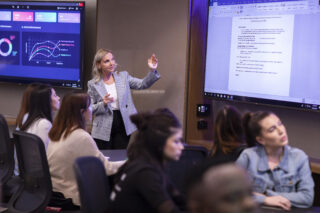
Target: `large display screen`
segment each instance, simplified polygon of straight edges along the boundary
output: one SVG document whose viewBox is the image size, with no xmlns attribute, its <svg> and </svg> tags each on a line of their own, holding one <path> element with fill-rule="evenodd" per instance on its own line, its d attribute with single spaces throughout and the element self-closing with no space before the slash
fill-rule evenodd
<svg viewBox="0 0 320 213">
<path fill-rule="evenodd" d="M 22 83 L 41 82 L 48 83 L 54 86 L 81 88 L 83 87 L 83 58 L 85 7 L 85 2 L 68 2 L 36 1 L 32 2 L 28 1 L 0 1 L 0 81 Z"/>
<path fill-rule="evenodd" d="M 319 0 L 210 0 L 209 3 L 205 78 L 204 95 L 218 99 L 245 101 L 286 106 L 320 111 L 320 11 Z"/>
</svg>

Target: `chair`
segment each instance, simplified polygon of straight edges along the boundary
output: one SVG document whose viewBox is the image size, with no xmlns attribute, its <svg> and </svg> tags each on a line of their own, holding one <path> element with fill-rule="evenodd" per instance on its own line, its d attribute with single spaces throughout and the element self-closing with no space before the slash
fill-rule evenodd
<svg viewBox="0 0 320 213">
<path fill-rule="evenodd" d="M 98 158 L 89 156 L 87 157 L 83 157 L 77 158 L 74 164 L 74 169 L 80 195 L 81 208 L 81 212 L 86 213 L 103 213 L 107 212 L 109 204 L 109 199 L 110 189 L 107 175 L 103 164 Z"/>
<path fill-rule="evenodd" d="M 14 168 L 14 158 L 13 143 L 10 141 L 8 125 L 4 117 L 0 113 L 0 183 L 5 184 L 12 177 Z"/>
<path fill-rule="evenodd" d="M 177 188 L 182 194 L 186 194 L 187 188 L 187 176 L 188 178 L 190 172 L 192 172 L 192 168 L 193 168 L 203 162 L 208 157 L 208 153 L 207 149 L 201 146 L 197 146 L 185 145 L 184 151 L 183 149 L 180 159 L 178 160 L 180 161 L 172 161 L 167 163 L 166 169 L 168 177 Z"/>
<path fill-rule="evenodd" d="M 14 167 L 15 163 L 14 158 L 14 144 L 12 140 L 9 136 L 9 131 L 7 123 L 4 117 L 0 114 L 0 192 L 2 192 L 2 196 L 0 200 L 2 206 L 6 206 L 6 205 L 13 194 L 17 191 L 21 184 L 21 178 L 17 176 L 13 176 Z"/>
<path fill-rule="evenodd" d="M 15 142 L 20 171 L 20 175 L 23 180 L 23 184 L 13 196 L 10 200 L 8 206 L 8 211 L 14 213 L 43 213 L 50 199 L 52 191 L 52 187 L 48 164 L 45 148 L 43 143 L 41 139 L 37 136 L 33 134 L 28 133 L 21 131 L 14 131 L 13 134 Z"/>
</svg>

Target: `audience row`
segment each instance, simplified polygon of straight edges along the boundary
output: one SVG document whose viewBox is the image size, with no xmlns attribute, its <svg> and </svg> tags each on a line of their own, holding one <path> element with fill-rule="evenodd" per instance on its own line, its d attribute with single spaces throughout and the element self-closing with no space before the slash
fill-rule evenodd
<svg viewBox="0 0 320 213">
<path fill-rule="evenodd" d="M 19 114 L 17 118 L 17 129 L 38 135 L 42 140 L 46 148 L 53 188 L 53 195 L 51 205 L 59 206 L 65 209 L 78 209 L 80 205 L 79 194 L 73 170 L 73 163 L 76 158 L 83 156 L 94 156 L 98 158 L 104 163 L 107 175 L 114 175 L 114 185 L 110 198 L 112 212 L 180 212 L 187 211 L 187 206 L 190 212 L 206 212 L 211 208 L 216 212 L 237 212 L 231 209 L 243 208 L 247 212 L 253 211 L 256 203 L 279 207 L 288 211 L 291 207 L 307 208 L 312 205 L 314 194 L 313 188 L 314 184 L 309 166 L 308 157 L 302 150 L 289 146 L 286 128 L 279 118 L 273 112 L 248 112 L 242 116 L 235 107 L 225 106 L 217 113 L 214 128 L 214 144 L 210 154 L 210 159 L 202 164 L 198 172 L 194 172 L 195 179 L 190 184 L 187 199 L 175 187 L 167 176 L 165 166 L 168 161 L 178 161 L 184 147 L 182 138 L 183 134 L 181 126 L 174 114 L 167 109 L 159 109 L 153 112 L 135 114 L 130 117 L 137 130 L 134 140 L 127 151 L 128 161 L 111 162 L 98 148 L 93 138 L 86 130 L 86 123 L 91 122 L 92 116 L 91 99 L 87 93 L 72 93 L 64 96 L 60 105 L 60 98 L 56 94 L 54 89 L 48 85 L 38 84 L 32 84 L 26 89 Z M 57 197 L 65 199 L 65 205 L 55 202 Z M 217 162 L 226 164 L 225 166 L 217 165 Z M 229 199 L 222 200 L 224 196 L 230 196 Z M 53 114 L 58 111 L 53 122 Z M 239 206 L 231 206 L 237 202 Z"/>
</svg>

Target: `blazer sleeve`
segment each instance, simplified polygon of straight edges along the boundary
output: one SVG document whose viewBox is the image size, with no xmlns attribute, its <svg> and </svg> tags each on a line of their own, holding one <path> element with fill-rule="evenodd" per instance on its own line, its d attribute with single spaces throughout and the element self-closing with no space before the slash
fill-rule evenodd
<svg viewBox="0 0 320 213">
<path fill-rule="evenodd" d="M 104 105 L 103 100 L 101 96 L 96 89 L 93 81 L 89 81 L 88 84 L 88 92 L 87 92 L 89 95 L 91 100 L 92 110 L 93 114 L 97 115 L 98 114 L 103 114 L 110 110 L 110 108 L 109 107 Z"/>
<path fill-rule="evenodd" d="M 160 79 L 160 75 L 157 71 L 157 70 L 152 71 L 148 71 L 150 72 L 142 79 L 137 78 L 133 77 L 132 76 L 128 74 L 128 81 L 131 89 L 137 89 L 137 90 L 149 88 L 154 83 L 158 80 Z"/>
</svg>

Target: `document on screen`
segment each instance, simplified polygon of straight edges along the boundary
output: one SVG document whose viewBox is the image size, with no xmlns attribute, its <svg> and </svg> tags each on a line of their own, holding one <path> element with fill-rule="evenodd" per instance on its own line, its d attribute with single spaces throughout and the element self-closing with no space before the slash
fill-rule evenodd
<svg viewBox="0 0 320 213">
<path fill-rule="evenodd" d="M 294 19 L 294 15 L 276 15 L 274 16 L 251 16 L 233 17 L 232 24 L 231 49 L 230 59 L 228 88 L 232 91 L 236 91 L 254 93 L 285 96 L 289 96 L 292 49 Z"/>
</svg>

